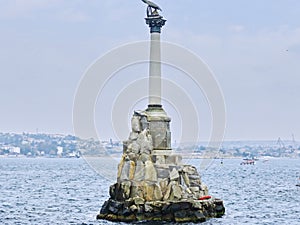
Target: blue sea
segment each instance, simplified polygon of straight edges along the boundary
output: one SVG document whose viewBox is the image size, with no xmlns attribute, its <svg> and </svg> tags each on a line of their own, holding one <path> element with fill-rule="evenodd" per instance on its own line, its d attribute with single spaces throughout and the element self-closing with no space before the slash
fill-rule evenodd
<svg viewBox="0 0 300 225">
<path fill-rule="evenodd" d="M 116 224 L 111 222 L 99 221 L 95 219 L 104 201 L 108 199 L 108 190 L 112 181 L 105 178 L 94 170 L 83 158 L 77 159 L 35 158 L 0 158 L 0 224 L 18 224 L 23 225 L 30 224 L 79 224 L 83 225 L 92 224 Z M 300 159 L 271 159 L 267 162 L 257 161 L 256 165 L 240 165 L 241 159 L 224 159 L 222 165 L 220 159 L 213 160 L 205 169 L 200 169 L 201 159 L 194 159 L 187 162 L 199 167 L 201 173 L 202 181 L 208 186 L 211 195 L 223 199 L 227 214 L 221 218 L 208 220 L 204 225 L 213 224 L 226 224 L 230 225 L 241 224 L 277 224 L 287 224 L 292 225 L 300 224 L 300 188 L 295 186 L 299 182 L 300 172 Z M 108 159 L 105 164 L 110 164 Z"/>
</svg>

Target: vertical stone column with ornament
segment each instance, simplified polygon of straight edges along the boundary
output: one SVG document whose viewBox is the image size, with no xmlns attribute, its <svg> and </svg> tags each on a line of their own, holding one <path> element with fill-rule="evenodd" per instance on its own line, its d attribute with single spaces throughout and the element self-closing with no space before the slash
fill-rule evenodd
<svg viewBox="0 0 300 225">
<path fill-rule="evenodd" d="M 225 211 L 222 200 L 213 197 L 208 195 L 208 189 L 202 182 L 196 168 L 191 165 L 183 165 L 181 155 L 173 154 L 171 144 L 170 119 L 162 107 L 161 98 L 161 45 L 160 41 L 161 29 L 165 24 L 166 20 L 158 14 L 159 6 L 147 0 L 141 0 L 148 4 L 146 22 L 149 26 L 151 39 L 150 46 L 149 79 L 149 103 L 147 109 L 134 112 L 131 121 L 131 129 L 128 140 L 124 141 L 123 146 L 123 155 L 118 167 L 117 178 L 117 182 L 109 187 L 110 198 L 103 205 L 97 219 L 128 222 L 141 221 L 191 222 L 202 222 L 211 217 L 221 217 Z"/>
</svg>

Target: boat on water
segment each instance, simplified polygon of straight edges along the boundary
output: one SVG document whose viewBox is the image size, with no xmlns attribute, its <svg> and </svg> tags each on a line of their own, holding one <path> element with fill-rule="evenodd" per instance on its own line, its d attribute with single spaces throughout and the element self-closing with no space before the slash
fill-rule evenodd
<svg viewBox="0 0 300 225">
<path fill-rule="evenodd" d="M 255 160 L 251 159 L 243 159 L 243 161 L 239 164 L 242 165 L 254 165 L 255 164 Z"/>
</svg>

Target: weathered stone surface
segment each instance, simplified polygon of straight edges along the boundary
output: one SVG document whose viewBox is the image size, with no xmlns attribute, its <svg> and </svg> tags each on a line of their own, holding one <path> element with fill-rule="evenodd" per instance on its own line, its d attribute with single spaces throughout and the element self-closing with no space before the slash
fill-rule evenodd
<svg viewBox="0 0 300 225">
<path fill-rule="evenodd" d="M 122 168 L 121 173 L 120 179 L 121 181 L 126 180 L 130 179 L 129 178 L 128 175 L 129 177 L 130 162 L 129 160 L 125 160 L 125 161 Z"/>
<path fill-rule="evenodd" d="M 134 161 L 130 161 L 129 176 L 129 180 L 133 180 L 134 178 L 134 177 L 136 166 Z"/>
<path fill-rule="evenodd" d="M 139 118 L 139 116 L 135 116 L 135 114 L 132 118 L 131 123 L 133 133 L 134 132 L 141 132 L 140 116 Z"/>
<path fill-rule="evenodd" d="M 142 153 L 150 154 L 153 148 L 151 135 L 148 134 L 148 130 L 144 129 L 146 130 L 144 130 L 140 133 L 138 137 L 137 142 L 139 145 L 141 149 L 140 150 L 141 154 Z"/>
<path fill-rule="evenodd" d="M 225 210 L 222 201 L 214 198 L 206 200 L 197 200 L 204 195 L 208 195 L 208 187 L 201 183 L 201 179 L 195 167 L 190 165 L 181 165 L 181 156 L 173 155 L 171 150 L 167 150 L 170 143 L 169 136 L 169 121 L 167 117 L 156 118 L 152 115 L 148 122 L 147 112 L 135 112 L 132 122 L 132 130 L 127 141 L 124 141 L 123 152 L 122 158 L 118 166 L 117 183 L 109 187 L 110 199 L 104 203 L 98 216 L 97 219 L 104 219 L 117 222 L 152 221 L 179 222 L 201 222 L 211 217 L 219 217 L 225 214 Z M 156 139 L 154 144 L 157 148 L 153 150 L 153 139 Z"/>
<path fill-rule="evenodd" d="M 208 187 L 206 185 L 202 184 L 201 184 L 200 188 L 203 192 L 203 195 L 208 195 Z"/>
<path fill-rule="evenodd" d="M 144 197 L 146 201 L 153 201 L 154 199 L 154 185 L 152 184 L 145 183 L 144 190 Z"/>
<path fill-rule="evenodd" d="M 137 160 L 136 167 L 136 168 L 134 176 L 134 180 L 139 181 L 141 181 L 145 179 L 145 167 L 143 162 L 139 160 L 138 162 Z"/>
<path fill-rule="evenodd" d="M 124 203 L 116 201 L 110 199 L 104 203 L 100 213 L 97 217 L 97 219 L 104 219 L 117 222 L 120 221 L 128 222 L 141 221 L 153 221 L 157 220 L 159 221 L 163 220 L 167 222 L 204 222 L 208 218 L 214 217 L 218 217 L 224 215 L 225 210 L 222 201 L 218 199 L 205 201 L 193 200 L 184 201 L 180 200 L 175 202 L 157 201 L 148 201 L 144 203 L 142 202 L 136 201 L 137 205 L 133 202 L 132 204 Z"/>
<path fill-rule="evenodd" d="M 135 132 L 130 132 L 129 141 L 133 141 L 137 140 L 139 133 Z"/>
<path fill-rule="evenodd" d="M 140 152 L 140 148 L 141 148 L 139 144 L 135 141 L 132 142 L 132 143 L 128 145 L 127 149 L 128 153 L 131 152 L 137 154 Z"/>
<path fill-rule="evenodd" d="M 159 155 L 155 157 L 156 159 L 155 163 L 158 164 L 165 164 L 166 163 L 165 156 L 161 155 L 162 156 Z"/>
<path fill-rule="evenodd" d="M 122 171 L 125 161 L 125 156 L 124 154 L 118 166 L 118 171 L 117 178 L 119 179 L 121 177 Z"/>
<path fill-rule="evenodd" d="M 190 190 L 195 193 L 195 192 L 199 192 L 200 190 L 201 189 L 197 186 L 195 187 L 190 187 Z"/>
<path fill-rule="evenodd" d="M 171 194 L 169 199 L 172 200 L 177 200 L 181 199 L 182 195 L 182 189 L 177 183 L 173 185 L 172 188 Z"/>
<path fill-rule="evenodd" d="M 157 177 L 160 178 L 164 179 L 169 177 L 170 171 L 169 172 L 169 168 L 168 166 L 164 167 L 160 166 L 156 166 L 157 164 L 155 166 L 157 173 Z"/>
<path fill-rule="evenodd" d="M 183 169 L 183 172 L 188 173 L 190 175 L 198 174 L 197 173 L 197 171 L 195 167 L 190 165 L 185 165 Z"/>
<path fill-rule="evenodd" d="M 148 129 L 149 127 L 149 123 L 146 116 L 142 116 L 140 120 L 140 125 L 141 123 L 142 130 Z"/>
<path fill-rule="evenodd" d="M 157 175 L 156 170 L 153 163 L 149 160 L 145 162 L 145 180 L 148 181 L 157 181 Z"/>
<path fill-rule="evenodd" d="M 154 186 L 154 191 L 153 196 L 154 194 L 154 200 L 160 200 L 158 201 L 162 200 L 163 197 L 160 185 L 156 184 Z"/>
<path fill-rule="evenodd" d="M 111 185 L 109 190 L 110 196 L 113 200 L 114 199 L 116 198 L 116 188 L 117 184 L 113 184 L 115 185 Z"/>
<path fill-rule="evenodd" d="M 121 189 L 118 191 L 123 192 L 123 197 L 124 199 L 128 199 L 130 196 L 131 182 L 129 181 L 123 181 L 121 184 Z"/>
<path fill-rule="evenodd" d="M 170 173 L 170 180 L 177 180 L 179 177 L 179 173 L 178 172 L 174 167 Z"/>
<path fill-rule="evenodd" d="M 138 209 L 136 205 L 132 205 L 131 207 L 130 205 L 130 209 L 132 212 L 136 212 L 137 210 Z"/>
<path fill-rule="evenodd" d="M 188 188 L 190 185 L 190 181 L 188 176 L 187 173 L 183 173 L 182 176 L 185 184 Z"/>
<path fill-rule="evenodd" d="M 153 210 L 153 209 L 149 203 L 146 203 L 145 206 L 145 212 L 152 212 Z"/>
<path fill-rule="evenodd" d="M 167 189 L 169 183 L 169 179 L 168 178 L 164 178 L 166 179 L 162 179 L 159 183 L 161 188 L 162 193 L 165 193 Z"/>
<path fill-rule="evenodd" d="M 151 161 L 151 156 L 150 155 L 146 153 L 142 153 L 139 158 L 139 161 L 142 161 L 144 163 L 147 161 Z"/>
<path fill-rule="evenodd" d="M 172 190 L 172 186 L 176 184 L 176 182 L 175 181 L 171 181 L 168 185 L 166 191 L 164 195 L 163 200 L 166 201 L 170 198 L 171 190 Z"/>
<path fill-rule="evenodd" d="M 143 198 L 139 197 L 136 197 L 132 200 L 134 200 L 134 204 L 137 205 L 144 205 L 145 201 Z"/>
<path fill-rule="evenodd" d="M 170 156 L 166 156 L 166 162 L 164 163 L 168 164 L 172 164 L 177 165 L 179 162 L 179 156 L 177 155 L 168 155 Z"/>
<path fill-rule="evenodd" d="M 142 184 L 136 182 L 132 182 L 130 197 L 133 198 L 138 197 L 143 198 L 144 196 L 144 189 L 143 185 L 140 185 Z"/>
<path fill-rule="evenodd" d="M 191 192 L 190 188 L 186 188 L 186 192 L 189 194 L 192 194 L 192 190 Z"/>
</svg>

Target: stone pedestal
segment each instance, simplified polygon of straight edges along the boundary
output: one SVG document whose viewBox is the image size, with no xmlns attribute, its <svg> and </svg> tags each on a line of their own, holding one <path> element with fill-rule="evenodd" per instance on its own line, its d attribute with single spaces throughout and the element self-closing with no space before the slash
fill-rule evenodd
<svg viewBox="0 0 300 225">
<path fill-rule="evenodd" d="M 202 182 L 195 166 L 182 164 L 180 155 L 173 154 L 171 149 L 170 119 L 163 110 L 161 106 L 150 106 L 146 111 L 136 111 L 131 119 L 132 130 L 127 141 L 124 142 L 124 150 L 123 155 L 118 167 L 117 182 L 110 187 L 110 199 L 105 202 L 97 218 L 113 221 L 122 221 L 127 222 L 148 220 L 146 221 L 201 222 L 212 217 L 219 217 L 223 215 L 225 211 L 222 201 L 208 195 L 208 189 Z"/>
</svg>

